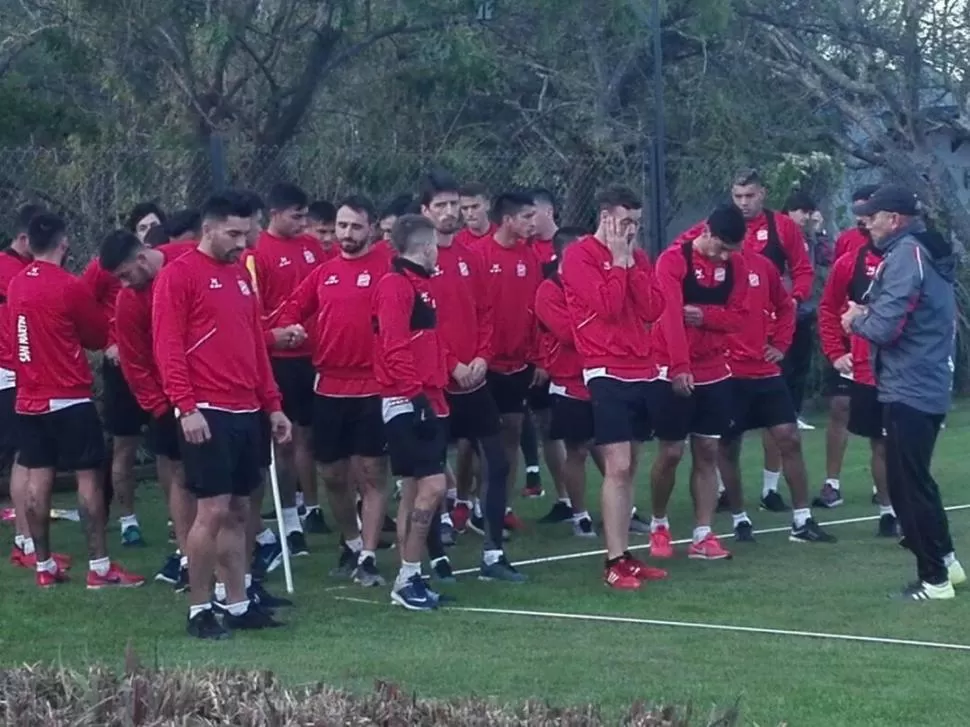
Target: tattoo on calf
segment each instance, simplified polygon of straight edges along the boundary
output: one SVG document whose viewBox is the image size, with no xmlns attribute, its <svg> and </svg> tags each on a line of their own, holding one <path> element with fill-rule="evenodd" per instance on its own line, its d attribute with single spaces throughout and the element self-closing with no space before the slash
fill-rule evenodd
<svg viewBox="0 0 970 727">
<path fill-rule="evenodd" d="M 409 518 L 410 522 L 416 525 L 426 527 L 430 524 L 434 516 L 434 511 L 432 510 L 414 509 L 411 513 Z"/>
<path fill-rule="evenodd" d="M 79 515 L 84 531 L 90 559 L 97 557 L 95 542 L 96 533 L 94 524 L 87 506 L 83 503 L 79 503 Z"/>
</svg>

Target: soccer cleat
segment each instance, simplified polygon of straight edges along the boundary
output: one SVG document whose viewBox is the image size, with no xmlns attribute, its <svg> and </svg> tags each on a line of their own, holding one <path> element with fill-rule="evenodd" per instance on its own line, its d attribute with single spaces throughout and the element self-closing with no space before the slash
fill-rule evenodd
<svg viewBox="0 0 970 727">
<path fill-rule="evenodd" d="M 799 430 L 804 431 L 815 431 L 816 427 L 806 422 L 799 417 L 797 420 L 797 426 Z"/>
<path fill-rule="evenodd" d="M 282 565 L 283 560 L 281 544 L 275 539 L 274 542 L 267 544 L 257 544 L 253 560 L 259 564 L 258 566 L 251 568 L 251 572 L 256 573 L 268 573 L 273 571 Z"/>
<path fill-rule="evenodd" d="M 510 510 L 506 512 L 503 522 L 504 529 L 511 531 L 520 530 L 523 528 L 523 523 L 521 520 L 513 511 Z"/>
<path fill-rule="evenodd" d="M 652 567 L 635 558 L 628 551 L 624 556 L 624 562 L 629 573 L 641 581 L 664 580 L 669 576 L 666 570 Z"/>
<path fill-rule="evenodd" d="M 631 572 L 626 563 L 626 558 L 621 558 L 611 565 L 607 565 L 604 572 L 604 583 L 611 588 L 618 590 L 637 590 L 641 588 L 642 581 Z"/>
<path fill-rule="evenodd" d="M 951 582 L 948 580 L 941 584 L 936 585 L 918 581 L 907 585 L 897 597 L 905 600 L 916 601 L 939 600 L 947 600 L 955 597 L 955 592 Z"/>
<path fill-rule="evenodd" d="M 716 535 L 712 533 L 708 533 L 701 541 L 692 543 L 688 548 L 688 558 L 702 560 L 724 560 L 732 558 L 732 554 L 722 546 Z"/>
<path fill-rule="evenodd" d="M 102 576 L 93 570 L 89 570 L 87 576 L 87 590 L 98 590 L 108 588 L 129 588 L 138 587 L 144 584 L 145 578 L 139 575 L 131 573 L 127 571 L 117 564 L 112 562 L 107 573 Z"/>
<path fill-rule="evenodd" d="M 37 571 L 35 576 L 37 586 L 44 589 L 53 587 L 66 582 L 70 579 L 66 573 L 58 568 L 53 571 Z"/>
<path fill-rule="evenodd" d="M 174 585 L 178 581 L 181 568 L 180 563 L 180 554 L 176 552 L 169 555 L 161 568 L 154 577 L 155 581 Z"/>
<path fill-rule="evenodd" d="M 573 535 L 576 537 L 585 538 L 594 538 L 598 536 L 593 526 L 592 519 L 585 517 L 577 521 L 572 522 Z"/>
<path fill-rule="evenodd" d="M 405 585 L 392 591 L 391 596 L 391 603 L 412 611 L 430 611 L 436 609 L 439 602 L 428 590 L 420 574 L 415 574 L 409 578 Z"/>
<path fill-rule="evenodd" d="M 376 587 L 385 585 L 385 580 L 381 575 L 377 568 L 375 559 L 369 556 L 358 563 L 353 573 L 353 579 L 355 583 L 364 587 Z"/>
<path fill-rule="evenodd" d="M 456 532 L 460 534 L 465 532 L 467 526 L 471 515 L 471 508 L 466 504 L 462 502 L 457 502 L 451 512 L 452 523 Z"/>
<path fill-rule="evenodd" d="M 532 499 L 544 497 L 544 491 L 542 485 L 540 476 L 538 472 L 526 472 L 526 484 L 522 491 L 522 497 Z"/>
<path fill-rule="evenodd" d="M 212 608 L 208 608 L 201 611 L 193 617 L 187 619 L 186 631 L 192 637 L 205 640 L 223 640 L 231 637 L 231 632 L 220 624 Z"/>
<path fill-rule="evenodd" d="M 313 534 L 330 534 L 332 531 L 326 522 L 321 509 L 315 506 L 307 509 L 307 514 L 302 520 L 305 532 Z"/>
<path fill-rule="evenodd" d="M 436 607 L 443 605 L 457 603 L 457 598 L 447 594 L 441 593 L 432 589 L 426 583 L 426 588 L 430 597 L 433 599 Z"/>
<path fill-rule="evenodd" d="M 146 545 L 141 532 L 140 527 L 135 524 L 124 529 L 121 534 L 121 539 L 123 547 L 145 547 Z"/>
<path fill-rule="evenodd" d="M 440 524 L 439 533 L 441 544 L 445 547 L 453 547 L 456 543 L 456 538 L 455 529 L 452 523 L 442 519 Z"/>
<path fill-rule="evenodd" d="M 343 542 L 341 542 L 341 549 L 337 567 L 330 570 L 329 574 L 331 577 L 352 578 L 357 566 L 358 554 L 350 548 Z"/>
<path fill-rule="evenodd" d="M 947 567 L 950 583 L 954 586 L 963 585 L 967 580 L 967 576 L 962 566 L 958 560 L 954 559 Z"/>
<path fill-rule="evenodd" d="M 261 583 L 254 581 L 247 589 L 247 596 L 250 600 L 258 605 L 265 610 L 271 610 L 279 608 L 290 607 L 294 605 L 292 601 L 286 598 L 275 596 L 267 591 Z"/>
<path fill-rule="evenodd" d="M 755 543 L 756 541 L 753 530 L 752 522 L 747 521 L 741 521 L 734 529 L 735 541 L 740 542 Z"/>
<path fill-rule="evenodd" d="M 842 505 L 844 501 L 842 497 L 840 489 L 833 487 L 830 483 L 826 482 L 823 486 L 818 497 L 813 500 L 812 506 L 815 507 L 830 509 Z"/>
<path fill-rule="evenodd" d="M 290 533 L 286 536 L 290 554 L 291 557 L 309 556 L 309 551 L 306 542 L 305 536 L 303 532 L 295 531 Z"/>
<path fill-rule="evenodd" d="M 541 524 L 555 524 L 571 520 L 573 513 L 572 507 L 559 499 L 552 507 L 549 512 L 537 521 Z"/>
<path fill-rule="evenodd" d="M 449 560 L 447 556 L 431 560 L 431 568 L 433 573 L 437 580 L 447 583 L 454 583 L 456 580 Z"/>
<path fill-rule="evenodd" d="M 185 593 L 190 591 L 188 567 L 181 567 L 178 580 L 173 585 L 173 590 L 177 593 Z"/>
<path fill-rule="evenodd" d="M 777 491 L 770 491 L 762 497 L 760 503 L 760 509 L 766 511 L 779 513 L 791 511 L 781 496 Z"/>
<path fill-rule="evenodd" d="M 650 534 L 650 555 L 655 558 L 664 559 L 668 559 L 673 557 L 673 548 L 671 535 L 668 527 L 660 527 Z"/>
<path fill-rule="evenodd" d="M 240 615 L 233 615 L 225 608 L 218 606 L 213 607 L 222 612 L 223 626 L 231 631 L 240 630 L 258 630 L 282 627 L 282 623 L 275 620 L 269 612 L 258 604 L 250 601 L 246 611 Z"/>
<path fill-rule="evenodd" d="M 832 543 L 837 542 L 837 538 L 826 532 L 810 517 L 803 526 L 799 528 L 793 525 L 789 537 L 789 542 L 802 543 Z"/>
<path fill-rule="evenodd" d="M 481 563 L 478 579 L 481 581 L 502 581 L 510 583 L 523 583 L 528 580 L 527 576 L 517 571 L 503 554 L 498 561 L 491 564 Z"/>
<path fill-rule="evenodd" d="M 880 516 L 878 526 L 877 537 L 894 538 L 898 537 L 898 526 L 896 517 L 892 513 L 887 513 Z"/>
<path fill-rule="evenodd" d="M 10 561 L 12 565 L 22 568 L 33 570 L 36 568 L 36 553 L 27 554 L 21 549 L 15 545 L 11 552 Z M 72 559 L 69 555 L 58 553 L 51 553 L 50 557 L 54 560 L 59 570 L 65 571 L 70 570 L 72 563 Z"/>
<path fill-rule="evenodd" d="M 651 531 L 649 522 L 639 517 L 639 515 L 633 512 L 628 529 L 629 534 L 644 535 L 649 535 Z"/>
</svg>

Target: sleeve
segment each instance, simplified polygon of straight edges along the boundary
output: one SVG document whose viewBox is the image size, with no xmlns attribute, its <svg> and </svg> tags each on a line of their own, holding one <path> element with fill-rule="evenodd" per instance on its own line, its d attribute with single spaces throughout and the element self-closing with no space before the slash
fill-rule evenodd
<svg viewBox="0 0 970 727">
<path fill-rule="evenodd" d="M 572 346 L 574 342 L 573 330 L 564 295 L 558 290 L 554 283 L 543 283 L 539 288 L 536 295 L 535 310 L 537 319 L 553 336 L 557 341 Z"/>
<path fill-rule="evenodd" d="M 185 353 L 188 322 L 188 312 L 193 304 L 191 293 L 191 279 L 169 274 L 172 268 L 167 266 L 157 278 L 153 297 L 152 320 L 153 351 L 166 397 L 182 414 L 197 409 L 197 400 L 191 380 Z"/>
<path fill-rule="evenodd" d="M 415 293 L 408 283 L 398 275 L 387 275 L 379 282 L 375 297 L 375 305 L 378 322 L 378 344 L 384 367 L 389 377 L 396 382 L 399 391 L 399 395 L 410 399 L 420 394 L 424 390 L 419 378 L 411 347 L 411 339 L 409 313 L 413 306 Z"/>
<path fill-rule="evenodd" d="M 833 362 L 850 352 L 848 342 L 841 325 L 841 315 L 845 308 L 848 297 L 848 290 L 851 279 L 853 257 L 849 255 L 839 258 L 831 268 L 820 298 L 817 313 L 820 343 L 823 353 L 829 361 Z"/>
<path fill-rule="evenodd" d="M 834 254 L 834 258 L 837 262 L 848 250 L 848 248 L 852 235 L 852 230 L 846 230 L 841 232 L 837 238 L 835 243 Z"/>
<path fill-rule="evenodd" d="M 727 333 L 735 333 L 740 332 L 744 324 L 747 313 L 746 306 L 749 288 L 747 268 L 741 255 L 737 254 L 731 257 L 730 263 L 733 269 L 733 285 L 727 301 L 726 305 L 702 305 L 698 306 L 703 312 L 703 318 L 702 329 Z"/>
<path fill-rule="evenodd" d="M 601 265 L 580 247 L 575 245 L 568 248 L 564 256 L 562 277 L 564 284 L 571 294 L 581 305 L 585 314 L 599 317 L 608 322 L 617 322 L 623 307 L 627 293 L 630 270 L 612 265 L 604 277 Z"/>
<path fill-rule="evenodd" d="M 691 242 L 700 236 L 703 232 L 706 225 L 706 221 L 702 221 L 695 224 L 685 231 L 676 237 L 671 246 L 679 245 L 687 242 Z"/>
<path fill-rule="evenodd" d="M 672 378 L 681 374 L 690 373 L 690 354 L 683 310 L 683 281 L 688 269 L 683 256 L 675 253 L 671 254 L 662 254 L 657 261 L 656 277 L 666 305 L 659 319 L 659 329 L 666 344 L 669 361 L 668 377 Z"/>
<path fill-rule="evenodd" d="M 774 324 L 770 339 L 770 344 L 783 353 L 787 352 L 793 339 L 796 321 L 796 306 L 795 302 L 786 288 L 780 274 L 773 264 L 762 266 L 768 275 L 769 297 L 774 313 Z"/>
<path fill-rule="evenodd" d="M 163 391 L 153 356 L 150 316 L 146 315 L 143 303 L 130 291 L 123 291 L 116 302 L 115 337 L 118 346 L 122 373 L 140 407 L 157 418 L 170 409 L 170 405 Z"/>
<path fill-rule="evenodd" d="M 664 296 L 657 281 L 657 277 L 647 255 L 641 250 L 635 250 L 634 255 L 635 264 L 629 271 L 629 278 L 628 283 L 635 311 L 640 319 L 645 322 L 650 323 L 657 321 L 663 313 L 666 303 Z"/>
<path fill-rule="evenodd" d="M 65 292 L 68 312 L 77 331 L 81 344 L 85 349 L 93 351 L 102 350 L 107 346 L 110 335 L 110 323 L 103 306 L 99 305 L 88 285 L 75 279 Z"/>
<path fill-rule="evenodd" d="M 257 373 L 259 384 L 257 388 L 257 394 L 263 411 L 270 414 L 282 411 L 281 395 L 272 370 L 267 347 L 263 335 L 261 323 L 260 306 L 258 301 L 254 301 L 252 322 L 254 339 L 257 347 L 256 355 Z"/>
<path fill-rule="evenodd" d="M 476 311 L 476 316 L 478 324 L 478 334 L 476 356 L 485 360 L 486 364 L 490 364 L 492 357 L 492 340 L 494 332 L 494 321 L 493 310 L 487 288 L 484 264 L 480 256 L 472 250 L 469 256 L 472 268 L 473 293 L 475 297 Z"/>
<path fill-rule="evenodd" d="M 902 245 L 884 259 L 877 283 L 873 288 L 874 297 L 869 301 L 867 312 L 853 321 L 852 331 L 877 346 L 885 346 L 895 341 L 902 332 L 909 315 L 917 304 L 922 286 L 923 272 L 922 250 L 918 244 Z"/>
<path fill-rule="evenodd" d="M 786 219 L 788 223 L 779 224 L 779 234 L 784 250 L 792 283 L 792 297 L 801 302 L 810 299 L 812 292 L 814 271 L 808 253 L 803 233 L 795 222 L 783 215 L 776 215 L 776 224 Z"/>
<path fill-rule="evenodd" d="M 98 259 L 93 259 L 82 273 L 81 279 L 91 293 L 102 312 L 108 323 L 108 335 L 103 349 L 115 343 L 114 336 L 114 323 L 116 299 L 122 288 L 121 283 L 114 276 L 107 273 L 101 268 Z"/>
<path fill-rule="evenodd" d="M 315 316 L 319 307 L 318 288 L 321 266 L 313 270 L 293 292 L 282 306 L 276 321 L 277 327 L 284 327 L 297 324 L 301 324 Z"/>
<path fill-rule="evenodd" d="M 529 336 L 527 361 L 539 368 L 543 367 L 545 359 L 541 339 L 539 335 L 537 319 L 535 309 L 535 302 L 539 287 L 543 281 L 541 264 L 537 256 L 533 252 L 534 262 L 534 275 L 531 279 L 532 284 L 531 291 L 527 296 L 525 303 L 526 313 L 528 317 L 528 328 Z"/>
</svg>

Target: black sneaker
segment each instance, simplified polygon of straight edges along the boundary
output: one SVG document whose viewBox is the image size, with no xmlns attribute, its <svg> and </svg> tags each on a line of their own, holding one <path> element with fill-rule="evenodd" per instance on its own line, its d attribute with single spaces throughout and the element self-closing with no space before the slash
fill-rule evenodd
<svg viewBox="0 0 970 727">
<path fill-rule="evenodd" d="M 180 568 L 180 555 L 176 552 L 167 556 L 166 560 L 161 569 L 155 574 L 154 580 L 174 585 L 178 581 Z"/>
<path fill-rule="evenodd" d="M 717 503 L 716 512 L 729 512 L 731 508 L 728 501 L 727 492 L 723 490 L 719 495 Z"/>
<path fill-rule="evenodd" d="M 303 532 L 296 531 L 287 534 L 287 541 L 291 557 L 309 556 L 309 551 L 306 542 L 305 536 Z"/>
<path fill-rule="evenodd" d="M 827 533 L 810 517 L 803 526 L 798 528 L 793 525 L 789 537 L 790 542 L 803 543 L 832 543 L 837 542 L 837 538 Z"/>
<path fill-rule="evenodd" d="M 174 585 L 173 583 L 173 588 L 176 593 L 184 593 L 189 592 L 190 588 L 189 583 L 189 575 L 187 567 L 181 567 L 179 573 L 178 579 Z"/>
<path fill-rule="evenodd" d="M 251 573 L 258 574 L 262 577 L 267 573 L 271 572 L 282 565 L 282 549 L 281 545 L 277 540 L 269 544 L 258 544 L 254 556 L 254 563 L 258 563 L 256 566 L 251 568 Z"/>
<path fill-rule="evenodd" d="M 432 561 L 432 571 L 437 580 L 447 583 L 452 583 L 456 581 L 449 559 L 446 556 Z"/>
<path fill-rule="evenodd" d="M 189 635 L 195 638 L 207 640 L 222 640 L 230 638 L 231 634 L 218 620 L 212 608 L 208 608 L 198 613 L 195 617 L 189 618 L 187 620 L 186 630 Z"/>
<path fill-rule="evenodd" d="M 767 495 L 762 497 L 760 503 L 760 509 L 771 512 L 781 513 L 790 511 L 789 507 L 777 491 L 770 491 Z"/>
<path fill-rule="evenodd" d="M 397 530 L 397 525 L 395 520 L 388 515 L 386 513 L 382 527 L 382 532 L 387 533 L 391 533 L 396 534 Z"/>
<path fill-rule="evenodd" d="M 270 628 L 277 628 L 284 625 L 280 622 L 276 621 L 269 613 L 259 605 L 251 601 L 244 613 L 240 615 L 233 615 L 226 609 L 222 609 L 223 626 L 231 631 L 240 630 L 258 630 Z"/>
<path fill-rule="evenodd" d="M 279 608 L 290 607 L 294 605 L 292 601 L 286 598 L 275 596 L 268 592 L 262 584 L 254 580 L 247 590 L 247 597 L 262 608 L 271 610 Z"/>
<path fill-rule="evenodd" d="M 557 501 L 552 507 L 549 512 L 538 520 L 538 524 L 555 524 L 571 520 L 573 513 L 573 508 L 561 501 Z"/>
<path fill-rule="evenodd" d="M 341 545 L 341 550 L 337 567 L 330 570 L 329 575 L 332 577 L 349 578 L 353 577 L 354 572 L 357 566 L 358 554 L 342 542 Z"/>
<path fill-rule="evenodd" d="M 576 537 L 585 538 L 595 538 L 597 535 L 592 522 L 591 518 L 584 517 L 581 520 L 572 522 L 573 535 Z"/>
<path fill-rule="evenodd" d="M 735 540 L 739 542 L 755 543 L 756 541 L 753 531 L 753 527 L 751 521 L 742 521 L 734 528 Z"/>
<path fill-rule="evenodd" d="M 892 513 L 887 513 L 880 516 L 879 521 L 877 535 L 879 537 L 890 538 L 894 538 L 898 537 L 897 519 Z"/>
<path fill-rule="evenodd" d="M 306 517 L 302 519 L 304 531 L 313 534 L 329 534 L 332 532 L 326 522 L 321 509 L 316 506 L 307 509 Z"/>
<path fill-rule="evenodd" d="M 385 581 L 378 570 L 374 558 L 369 556 L 358 563 L 353 573 L 353 578 L 354 582 L 364 587 L 379 587 L 385 585 Z"/>
<path fill-rule="evenodd" d="M 650 535 L 650 523 L 642 518 L 635 512 L 631 517 L 628 533 L 639 535 Z"/>
<path fill-rule="evenodd" d="M 812 503 L 812 507 L 831 509 L 842 505 L 844 501 L 842 497 L 840 488 L 836 488 L 831 484 L 826 482 L 823 486 L 818 497 L 815 498 Z"/>
</svg>

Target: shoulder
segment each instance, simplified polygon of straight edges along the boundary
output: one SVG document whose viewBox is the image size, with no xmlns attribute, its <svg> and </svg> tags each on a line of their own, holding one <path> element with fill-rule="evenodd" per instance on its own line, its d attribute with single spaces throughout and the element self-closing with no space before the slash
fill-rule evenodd
<svg viewBox="0 0 970 727">
<path fill-rule="evenodd" d="M 800 238 L 805 237 L 802 228 L 790 217 L 786 214 L 774 210 L 773 215 L 778 233 L 784 236 L 792 236 Z"/>
</svg>

